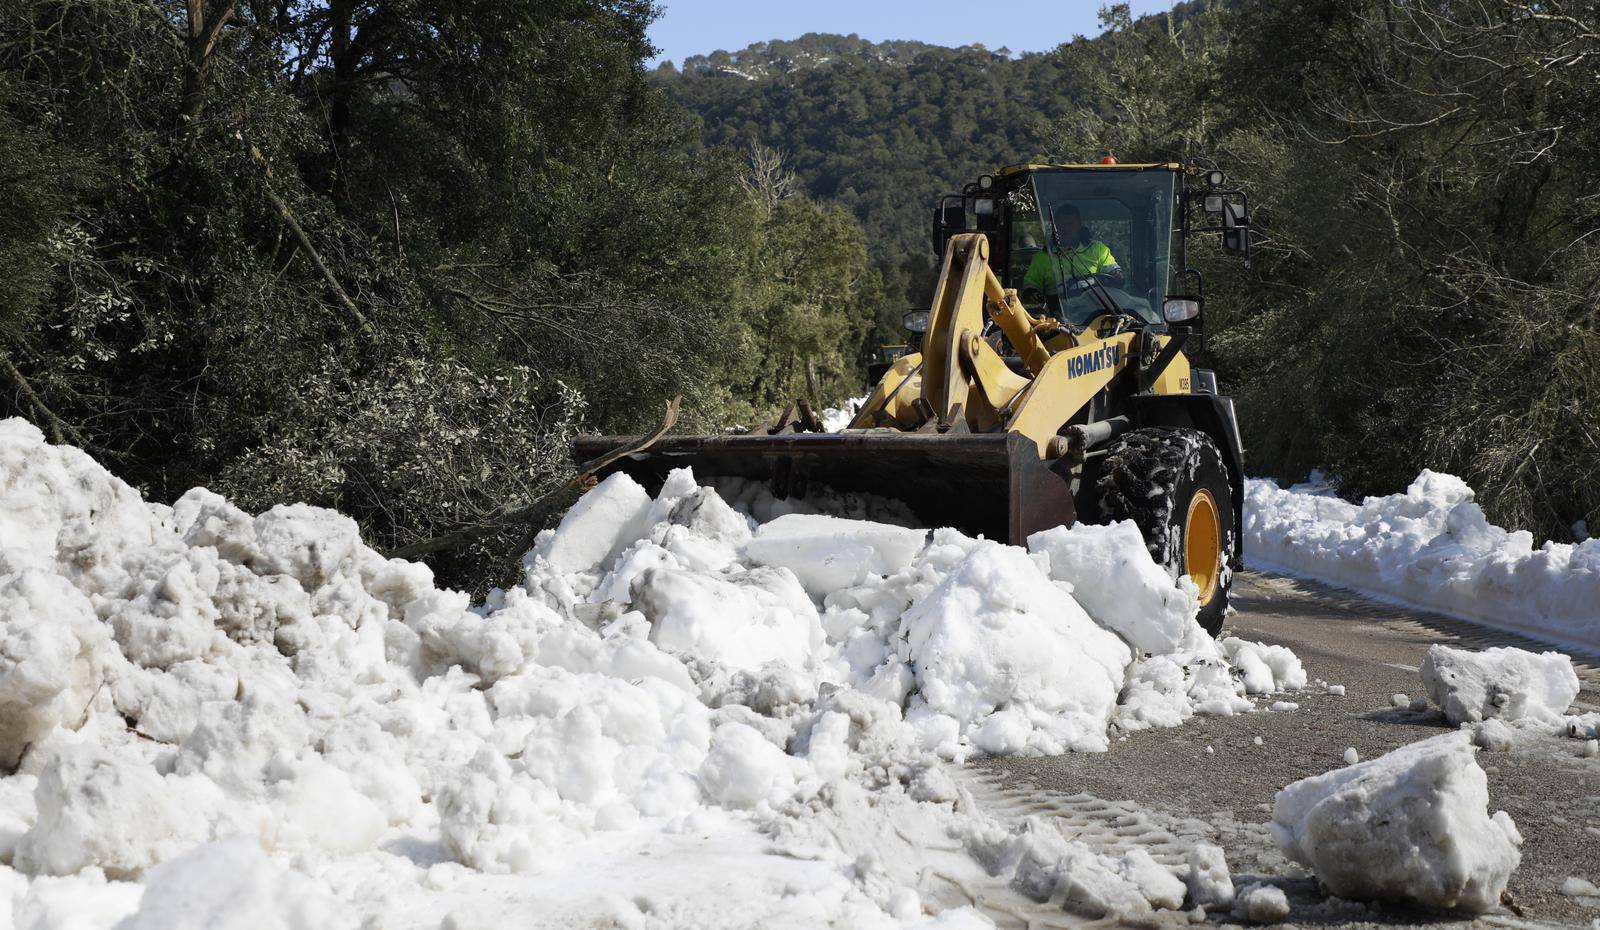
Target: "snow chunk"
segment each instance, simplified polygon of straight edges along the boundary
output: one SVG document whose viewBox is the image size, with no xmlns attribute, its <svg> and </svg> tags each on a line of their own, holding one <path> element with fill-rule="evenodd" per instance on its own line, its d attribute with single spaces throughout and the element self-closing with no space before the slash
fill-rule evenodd
<svg viewBox="0 0 1600 930">
<path fill-rule="evenodd" d="M 117 926 L 117 930 L 339 930 L 356 927 L 356 922 L 339 903 L 305 876 L 278 868 L 252 839 L 239 838 L 203 845 L 150 871 L 138 911 Z"/>
<path fill-rule="evenodd" d="M 818 613 L 792 572 L 784 568 L 757 568 L 738 575 L 724 576 L 660 568 L 646 571 L 639 582 L 633 605 L 651 622 L 650 640 L 661 648 L 723 663 L 738 669 L 754 670 L 771 661 L 802 667 L 825 640 Z"/>
<path fill-rule="evenodd" d="M 35 795 L 39 818 L 17 844 L 14 862 L 19 871 L 37 875 L 70 875 L 96 865 L 112 878 L 128 878 L 208 837 L 207 810 L 216 799 L 215 789 L 202 782 L 164 777 L 148 767 L 134 764 L 90 743 L 62 746 L 43 770 Z"/>
<path fill-rule="evenodd" d="M 708 795 L 720 805 L 736 808 L 751 808 L 763 803 L 776 805 L 792 794 L 795 786 L 795 761 L 752 727 L 739 723 L 730 723 L 719 728 L 700 772 L 700 779 Z"/>
<path fill-rule="evenodd" d="M 1146 849 L 1136 846 L 1123 855 L 1119 862 L 1119 875 L 1137 887 L 1153 907 L 1174 910 L 1181 908 L 1187 892 L 1185 883 L 1174 875 L 1171 870 L 1157 862 Z"/>
<path fill-rule="evenodd" d="M 1185 887 L 1143 850 L 1136 850 L 1118 859 L 1099 853 L 1080 842 L 1066 839 L 1058 828 L 1039 817 L 1030 817 L 1009 831 L 992 822 L 963 830 L 966 847 L 991 875 L 1008 875 L 1011 888 L 1034 901 L 1057 901 L 1065 910 L 1090 919 L 1149 916 L 1154 908 L 1175 908 L 1182 905 Z"/>
<path fill-rule="evenodd" d="M 60 576 L 30 569 L 14 576 L 0 576 L 0 775 L 13 770 L 25 750 L 43 740 L 60 723 L 75 728 L 97 683 L 95 651 L 107 640 L 88 599 Z"/>
<path fill-rule="evenodd" d="M 1197 843 L 1190 850 L 1188 856 L 1188 869 L 1184 877 L 1190 900 L 1197 906 L 1208 908 L 1230 908 L 1235 899 L 1235 890 L 1225 856 L 1221 848 L 1208 843 Z"/>
<path fill-rule="evenodd" d="M 1228 661 L 1242 680 L 1248 694 L 1262 694 L 1304 688 L 1307 682 L 1307 675 L 1298 657 L 1287 647 L 1246 641 L 1235 637 L 1228 637 L 1220 643 Z"/>
<path fill-rule="evenodd" d="M 946 579 L 903 615 L 902 624 L 922 703 L 928 711 L 953 718 L 967 737 L 986 752 L 1060 753 L 1063 749 L 1101 751 L 1107 748 L 1106 727 L 1132 655 L 1118 637 L 1094 624 L 1068 593 L 1048 580 L 1025 551 L 987 541 L 976 546 Z"/>
<path fill-rule="evenodd" d="M 842 401 L 838 407 L 831 407 L 824 410 L 819 416 L 824 432 L 833 433 L 845 430 L 871 395 L 868 393 Z"/>
<path fill-rule="evenodd" d="M 119 585 L 123 576 L 122 554 L 152 545 L 161 535 L 160 523 L 135 490 L 105 471 L 94 459 L 76 447 L 47 445 L 42 433 L 28 421 L 16 417 L 0 420 L 0 575 L 32 568 L 59 572 L 85 593 L 102 593 Z"/>
<path fill-rule="evenodd" d="M 534 550 L 534 555 L 541 556 L 559 572 L 591 572 L 602 568 L 624 549 L 643 535 L 652 503 L 648 494 L 628 474 L 617 472 L 583 495 L 565 515 L 553 534 Z"/>
<path fill-rule="evenodd" d="M 1420 673 L 1428 696 L 1452 724 L 1497 718 L 1509 722 L 1527 721 L 1544 724 L 1558 724 L 1581 688 L 1569 657 L 1559 652 L 1534 653 L 1512 647 L 1493 647 L 1478 653 L 1436 644 L 1430 646 L 1421 664 Z"/>
<path fill-rule="evenodd" d="M 1448 733 L 1402 747 L 1383 756 L 1291 784 L 1277 794 L 1271 830 L 1286 855 L 1310 867 L 1332 894 L 1347 899 L 1400 901 L 1437 909 L 1481 913 L 1497 906 L 1512 872 L 1520 862 L 1520 834 L 1504 811 L 1488 816 L 1487 776 L 1477 764 L 1466 733 Z"/>
<path fill-rule="evenodd" d="M 922 548 L 927 535 L 926 531 L 830 516 L 794 513 L 782 516 L 762 526 L 744 548 L 747 559 L 761 565 L 786 567 L 794 573 L 810 595 L 818 599 L 835 590 L 861 584 L 870 575 L 889 575 L 909 567 Z"/>
<path fill-rule="evenodd" d="M 253 567 L 258 573 L 285 575 L 294 579 L 306 590 L 315 591 L 339 575 L 346 573 L 357 555 L 365 549 L 356 522 L 343 514 L 304 504 L 276 505 L 255 518 L 253 525 L 256 554 Z"/>
<path fill-rule="evenodd" d="M 1281 922 L 1290 914 L 1290 907 L 1284 892 L 1276 886 L 1260 882 L 1256 882 L 1245 886 L 1238 891 L 1232 911 L 1234 917 L 1256 923 L 1268 924 Z"/>
<path fill-rule="evenodd" d="M 1487 751 L 1500 752 L 1508 751 L 1512 747 L 1514 740 L 1514 732 L 1497 718 L 1491 718 L 1476 725 L 1473 729 L 1473 744 Z"/>
<path fill-rule="evenodd" d="M 1175 727 L 1196 714 L 1224 716 L 1248 712 L 1255 706 L 1243 696 L 1244 684 L 1235 680 L 1233 672 L 1215 642 L 1207 636 L 1194 652 L 1149 657 L 1136 660 L 1129 671 L 1116 714 L 1116 725 L 1127 732 L 1157 727 Z"/>
<path fill-rule="evenodd" d="M 137 909 L 144 888 L 134 883 L 107 881 L 103 875 L 93 871 L 70 877 L 36 877 L 32 881 L 0 864 L 0 926 L 22 930 L 73 930 L 112 927 Z"/>
<path fill-rule="evenodd" d="M 1029 551 L 1048 554 L 1050 578 L 1069 584 L 1074 598 L 1097 623 L 1119 634 L 1138 653 L 1157 655 L 1174 653 L 1206 636 L 1195 621 L 1199 605 L 1193 585 L 1179 586 L 1153 559 L 1136 524 L 1128 520 L 1109 525 L 1078 524 L 1041 531 L 1027 538 Z"/>
</svg>

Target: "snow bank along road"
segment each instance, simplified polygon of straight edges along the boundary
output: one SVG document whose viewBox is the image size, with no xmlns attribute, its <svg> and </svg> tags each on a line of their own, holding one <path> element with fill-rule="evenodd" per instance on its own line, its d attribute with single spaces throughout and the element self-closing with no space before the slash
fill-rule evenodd
<svg viewBox="0 0 1600 930">
<path fill-rule="evenodd" d="M 1506 530 L 1489 523 L 1471 488 L 1454 476 L 1424 470 L 1406 491 L 1353 504 L 1334 497 L 1326 485 L 1316 481 L 1283 489 L 1264 479 L 1247 481 L 1245 516 L 1245 556 L 1254 567 L 1323 580 L 1399 604 L 1444 612 L 1489 626 L 1600 653 L 1600 538 L 1573 544 L 1546 542 L 1536 548 L 1530 532 Z"/>
<path fill-rule="evenodd" d="M 705 487 L 680 469 L 654 497 L 620 474 L 592 489 L 523 559 L 515 581 L 480 604 L 435 585 L 428 568 L 375 554 L 345 516 L 297 503 L 250 515 L 201 488 L 168 505 L 146 502 L 78 449 L 51 446 L 25 421 L 0 421 L 0 929 L 551 927 L 988 927 L 997 922 L 1099 919 L 1173 925 L 1232 918 L 1264 923 L 1347 912 L 1268 863 L 1278 848 L 1312 868 L 1331 894 L 1492 913 L 1524 854 L 1549 839 L 1539 810 L 1519 830 L 1478 764 L 1523 752 L 1596 753 L 1600 714 L 1569 714 L 1580 684 L 1566 656 L 1429 649 L 1414 682 L 1462 731 L 1407 719 L 1409 739 L 1375 739 L 1295 763 L 1306 777 L 1275 796 L 1269 828 L 1242 812 L 1213 830 L 1096 801 L 1156 784 L 1160 773 L 1096 785 L 1147 749 L 1226 730 L 1251 740 L 1209 752 L 1254 786 L 1279 771 L 1247 763 L 1279 726 L 1311 725 L 1341 650 L 1296 643 L 1329 665 L 1312 680 L 1293 649 L 1236 635 L 1215 641 L 1198 629 L 1193 585 L 1173 586 L 1130 525 L 1047 530 L 1020 547 L 899 526 L 893 505 L 848 497 L 796 505 L 745 484 Z M 1059 758 L 1046 773 L 1084 766 L 1046 803 L 992 782 L 973 759 Z M 1592 870 L 1563 883 L 1576 908 L 1598 900 Z M 1370 700 L 1358 681 L 1339 700 Z"/>
</svg>

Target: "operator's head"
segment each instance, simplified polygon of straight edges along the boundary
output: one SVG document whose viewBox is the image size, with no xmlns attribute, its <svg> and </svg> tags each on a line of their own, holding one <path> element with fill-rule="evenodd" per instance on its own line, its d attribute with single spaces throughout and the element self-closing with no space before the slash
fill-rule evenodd
<svg viewBox="0 0 1600 930">
<path fill-rule="evenodd" d="M 1065 244 L 1075 244 L 1082 228 L 1082 221 L 1079 209 L 1073 204 L 1062 204 L 1055 209 L 1055 219 L 1058 226 L 1057 232 L 1061 242 Z"/>
</svg>

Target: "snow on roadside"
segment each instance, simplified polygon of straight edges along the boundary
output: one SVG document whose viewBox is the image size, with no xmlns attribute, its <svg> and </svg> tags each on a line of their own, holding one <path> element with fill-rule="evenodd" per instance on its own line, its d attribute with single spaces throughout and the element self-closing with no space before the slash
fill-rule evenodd
<svg viewBox="0 0 1600 930">
<path fill-rule="evenodd" d="M 252 516 L 200 488 L 170 506 L 150 505 L 79 450 L 48 445 L 32 425 L 8 419 L 0 429 L 0 916 L 23 927 L 228 926 L 227 900 L 261 902 L 250 926 L 314 927 L 638 923 L 647 913 L 684 926 L 917 926 L 938 908 L 915 888 L 918 870 L 870 864 L 905 812 L 966 848 L 975 875 L 984 850 L 1022 835 L 963 806 L 943 763 L 977 753 L 1106 749 L 1108 727 L 1172 726 L 1195 714 L 1253 710 L 1250 694 L 1304 685 L 1304 671 L 1285 649 L 1201 636 L 1181 596 L 1141 621 L 1092 587 L 1108 582 L 1071 565 L 1072 530 L 1032 552 L 960 535 L 814 516 L 747 487 L 728 500 L 680 469 L 653 498 L 624 476 L 601 482 L 524 556 L 522 582 L 474 606 L 465 594 L 437 588 L 425 565 L 385 559 L 362 543 L 353 520 L 299 503 Z M 1184 899 L 1140 863 L 1045 844 L 1027 861 L 1115 911 L 1177 907 Z M 1159 575 L 1137 537 L 1121 544 L 1128 578 Z M 1176 644 L 1174 652 L 1153 655 L 1127 643 Z"/>
<path fill-rule="evenodd" d="M 1498 906 L 1512 871 L 1520 864 L 1522 836 L 1504 810 L 1488 815 L 1487 775 L 1477 763 L 1467 733 L 1448 733 L 1405 745 L 1385 755 L 1290 784 L 1276 795 L 1271 830 L 1283 853 L 1311 868 L 1332 895 L 1348 899 L 1396 901 L 1441 910 L 1482 913 Z"/>
<path fill-rule="evenodd" d="M 1416 607 L 1445 613 L 1552 642 L 1600 651 L 1600 538 L 1573 544 L 1546 542 L 1536 549 L 1530 532 L 1510 532 L 1489 523 L 1468 485 L 1450 475 L 1424 470 L 1403 494 L 1368 498 L 1359 506 L 1339 499 L 1316 486 L 1297 486 L 1284 491 L 1268 480 L 1247 481 L 1244 519 L 1246 560 L 1257 566 L 1321 580 Z"/>
</svg>

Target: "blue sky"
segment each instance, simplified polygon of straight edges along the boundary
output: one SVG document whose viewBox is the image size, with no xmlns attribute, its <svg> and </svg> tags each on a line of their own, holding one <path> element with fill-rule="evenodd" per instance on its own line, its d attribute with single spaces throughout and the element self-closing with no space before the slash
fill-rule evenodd
<svg viewBox="0 0 1600 930">
<path fill-rule="evenodd" d="M 648 34 L 661 53 L 651 64 L 668 58 L 680 65 L 685 57 L 723 49 L 735 51 L 757 41 L 777 38 L 792 39 L 808 32 L 853 33 L 870 40 L 912 39 L 953 47 L 978 42 L 992 48 L 1007 47 L 1015 52 L 1048 50 L 1075 36 L 1098 33 L 1099 0 L 1015 0 L 979 5 L 965 0 L 707 0 L 657 0 L 664 11 Z M 1166 10 L 1172 6 L 1172 0 L 1132 0 L 1134 15 Z"/>
</svg>

